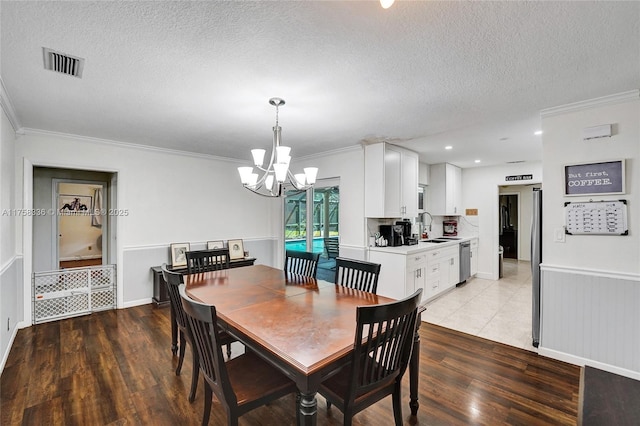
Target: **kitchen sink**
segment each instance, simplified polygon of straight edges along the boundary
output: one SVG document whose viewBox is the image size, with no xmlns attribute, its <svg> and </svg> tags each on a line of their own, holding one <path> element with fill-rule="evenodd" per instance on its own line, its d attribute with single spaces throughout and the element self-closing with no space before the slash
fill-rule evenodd
<svg viewBox="0 0 640 426">
<path fill-rule="evenodd" d="M 446 240 L 432 239 L 430 240 L 425 240 L 422 242 L 433 243 L 442 243 L 449 242 Z"/>
</svg>

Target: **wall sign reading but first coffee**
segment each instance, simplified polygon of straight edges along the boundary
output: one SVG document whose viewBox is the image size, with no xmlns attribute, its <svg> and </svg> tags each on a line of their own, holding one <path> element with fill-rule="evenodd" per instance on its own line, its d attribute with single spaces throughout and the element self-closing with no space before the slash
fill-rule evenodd
<svg viewBox="0 0 640 426">
<path fill-rule="evenodd" d="M 624 160 L 616 160 L 596 163 L 567 165 L 564 170 L 565 184 L 565 195 L 570 196 L 590 195 L 599 194 L 625 194 L 625 164 Z"/>
</svg>

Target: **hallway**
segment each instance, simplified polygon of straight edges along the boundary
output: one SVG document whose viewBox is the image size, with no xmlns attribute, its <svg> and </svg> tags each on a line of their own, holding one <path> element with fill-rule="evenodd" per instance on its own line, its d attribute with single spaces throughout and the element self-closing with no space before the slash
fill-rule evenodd
<svg viewBox="0 0 640 426">
<path fill-rule="evenodd" d="M 532 346 L 531 327 L 532 320 L 531 315 L 531 275 L 530 262 L 505 259 L 503 267 L 503 278 L 497 281 L 474 278 L 437 299 L 428 303 L 426 312 L 422 316 L 423 321 L 531 351 L 537 352 L 537 348 Z"/>
</svg>

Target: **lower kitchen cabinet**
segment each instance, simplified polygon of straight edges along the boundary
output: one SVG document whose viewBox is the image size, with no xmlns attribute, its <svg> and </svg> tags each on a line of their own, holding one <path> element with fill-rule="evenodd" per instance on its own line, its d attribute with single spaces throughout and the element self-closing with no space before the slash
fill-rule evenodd
<svg viewBox="0 0 640 426">
<path fill-rule="evenodd" d="M 379 277 L 377 294 L 399 300 L 411 294 L 419 288 L 423 289 L 422 302 L 427 301 L 454 287 L 459 281 L 459 244 L 454 243 L 441 247 L 431 246 L 422 250 L 411 249 L 413 253 L 407 253 L 397 249 L 374 249 L 369 251 L 369 261 L 382 264 Z"/>
</svg>

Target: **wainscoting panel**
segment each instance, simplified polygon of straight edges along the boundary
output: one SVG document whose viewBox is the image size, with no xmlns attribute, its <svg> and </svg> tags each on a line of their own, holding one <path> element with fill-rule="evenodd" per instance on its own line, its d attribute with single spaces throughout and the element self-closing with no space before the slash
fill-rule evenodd
<svg viewBox="0 0 640 426">
<path fill-rule="evenodd" d="M 5 264 L 0 266 L 0 320 L 1 324 L 0 329 L 0 372 L 3 370 L 9 351 L 18 329 L 26 325 L 22 320 L 24 315 L 23 302 L 23 260 L 22 256 L 15 256 Z M 27 297 L 31 297 L 30 293 Z"/>
<path fill-rule="evenodd" d="M 164 245 L 125 247 L 123 251 L 123 307 L 129 307 L 147 303 L 151 303 L 153 295 L 153 275 L 150 267 L 161 265 L 163 263 L 171 264 L 170 244 Z M 256 264 L 262 264 L 279 267 L 274 262 L 277 245 L 277 240 L 267 239 L 243 240 L 244 250 L 249 252 L 249 257 L 256 257 Z M 192 250 L 202 250 L 206 248 L 206 242 L 195 242 L 190 245 Z"/>
<path fill-rule="evenodd" d="M 542 283 L 541 299 L 542 303 L 541 347 L 576 357 L 640 373 L 640 278 L 636 276 L 590 271 L 573 270 L 556 267 L 543 268 L 541 277 Z"/>
</svg>

